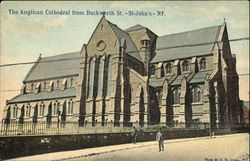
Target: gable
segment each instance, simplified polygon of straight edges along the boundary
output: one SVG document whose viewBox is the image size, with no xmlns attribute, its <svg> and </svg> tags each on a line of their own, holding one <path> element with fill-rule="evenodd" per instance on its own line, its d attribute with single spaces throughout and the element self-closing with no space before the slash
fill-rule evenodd
<svg viewBox="0 0 250 161">
<path fill-rule="evenodd" d="M 102 18 L 98 24 L 91 37 L 87 45 L 87 50 L 89 58 L 90 57 L 96 55 L 103 55 L 104 53 L 109 54 L 119 53 L 119 49 L 120 43 L 119 45 L 119 40 L 113 31 L 105 17 L 102 17 Z"/>
<path fill-rule="evenodd" d="M 124 31 L 117 26 L 118 25 L 113 24 L 105 19 L 105 17 L 103 17 L 98 24 L 89 41 L 87 45 L 87 51 L 90 57 L 96 55 L 101 55 L 105 53 L 108 54 L 112 54 L 119 53 L 119 48 L 121 45 L 122 40 L 126 40 L 126 52 L 131 56 L 141 61 L 138 51 L 134 43 L 130 37 L 129 34 Z"/>
</svg>

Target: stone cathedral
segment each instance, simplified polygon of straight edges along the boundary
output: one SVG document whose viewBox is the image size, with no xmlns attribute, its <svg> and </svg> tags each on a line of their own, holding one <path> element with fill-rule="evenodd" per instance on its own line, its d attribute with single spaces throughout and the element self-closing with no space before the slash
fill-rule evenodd
<svg viewBox="0 0 250 161">
<path fill-rule="evenodd" d="M 21 123 L 26 121 L 35 122 L 43 121 L 48 123 L 56 121 L 59 117 L 61 121 L 70 122 L 77 122 L 81 126 L 142 126 L 160 124 L 171 126 L 182 122 L 188 128 L 194 123 L 206 123 L 211 122 L 214 127 L 223 127 L 230 123 L 234 124 L 242 122 L 239 96 L 238 75 L 236 69 L 236 57 L 231 53 L 226 24 L 199 29 L 169 35 L 159 36 L 148 28 L 138 24 L 123 30 L 116 25 L 110 22 L 103 15 L 88 42 L 82 46 L 81 51 L 48 57 L 39 57 L 24 79 L 21 93 L 15 97 L 7 101 L 4 111 L 4 120 L 16 120 Z"/>
</svg>

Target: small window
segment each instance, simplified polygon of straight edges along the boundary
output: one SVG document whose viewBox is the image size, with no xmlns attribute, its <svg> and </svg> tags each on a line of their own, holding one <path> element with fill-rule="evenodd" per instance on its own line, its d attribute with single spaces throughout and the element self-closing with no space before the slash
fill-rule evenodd
<svg viewBox="0 0 250 161">
<path fill-rule="evenodd" d="M 60 80 L 57 80 L 57 83 L 56 88 L 59 89 L 59 86 Z"/>
<path fill-rule="evenodd" d="M 45 104 L 43 102 L 40 104 L 39 115 L 40 116 L 44 116 Z"/>
<path fill-rule="evenodd" d="M 47 85 L 45 80 L 44 85 L 44 90 L 46 90 L 46 87 Z"/>
<path fill-rule="evenodd" d="M 172 67 L 170 63 L 169 62 L 166 66 L 166 74 L 168 74 L 172 73 Z"/>
<path fill-rule="evenodd" d="M 71 99 L 68 103 L 68 107 L 67 114 L 70 114 L 68 115 L 73 114 L 74 103 Z"/>
<path fill-rule="evenodd" d="M 188 61 L 184 61 L 182 65 L 183 72 L 188 71 L 189 70 L 189 66 Z"/>
<path fill-rule="evenodd" d="M 152 65 L 150 67 L 150 73 L 151 75 L 155 75 L 155 67 L 156 66 Z"/>
<path fill-rule="evenodd" d="M 26 117 L 30 117 L 31 107 L 29 103 L 26 107 L 25 115 Z"/>
<path fill-rule="evenodd" d="M 56 115 L 57 104 L 56 101 L 53 105 L 53 115 Z"/>
<path fill-rule="evenodd" d="M 13 108 L 13 118 L 17 118 L 18 110 L 18 108 L 16 104 Z"/>
<path fill-rule="evenodd" d="M 203 70 L 207 68 L 206 59 L 207 58 L 202 58 L 200 61 L 200 69 Z"/>
<path fill-rule="evenodd" d="M 56 113 L 58 116 L 60 109 L 60 103 L 58 101 L 57 106 Z"/>
<path fill-rule="evenodd" d="M 73 87 L 73 83 L 74 81 L 73 77 L 71 77 L 70 82 L 70 86 Z"/>
<path fill-rule="evenodd" d="M 34 84 L 32 82 L 31 87 L 31 92 L 33 92 L 34 88 Z"/>
</svg>

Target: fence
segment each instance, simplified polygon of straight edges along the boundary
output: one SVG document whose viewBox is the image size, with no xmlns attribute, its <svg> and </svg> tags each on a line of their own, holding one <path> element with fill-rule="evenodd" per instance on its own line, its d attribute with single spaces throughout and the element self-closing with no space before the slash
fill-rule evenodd
<svg viewBox="0 0 250 161">
<path fill-rule="evenodd" d="M 41 135 L 64 134 L 86 134 L 109 133 L 113 133 L 132 132 L 133 129 L 131 125 L 130 127 L 123 126 L 123 123 L 120 123 L 119 126 L 114 126 L 114 123 L 105 123 L 104 127 L 101 123 L 97 123 L 94 125 L 90 124 L 92 125 L 79 126 L 78 122 L 62 122 L 64 121 L 58 122 L 59 121 L 52 122 L 40 121 L 35 123 L 31 121 L 26 121 L 22 123 L 17 122 L 19 121 L 11 120 L 10 122 L 6 123 L 2 122 L 1 124 L 1 128 L 0 135 L 3 136 L 27 135 Z M 162 123 L 154 124 L 152 123 L 151 125 L 143 124 L 143 127 L 140 127 L 138 122 L 130 124 L 141 129 L 145 131 L 157 131 L 160 127 L 164 130 L 187 129 L 198 129 L 200 130 L 205 129 L 209 129 L 209 123 L 190 123 L 188 126 L 184 123 Z M 242 125 L 238 125 L 239 128 Z"/>
</svg>

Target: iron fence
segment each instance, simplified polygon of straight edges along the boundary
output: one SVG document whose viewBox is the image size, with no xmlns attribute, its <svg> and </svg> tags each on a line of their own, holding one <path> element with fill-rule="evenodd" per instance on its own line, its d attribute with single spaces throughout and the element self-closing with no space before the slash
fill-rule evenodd
<svg viewBox="0 0 250 161">
<path fill-rule="evenodd" d="M 78 122 L 61 121 L 61 122 L 56 121 L 52 122 L 41 121 L 37 122 L 27 121 L 21 123 L 15 120 L 11 120 L 7 123 L 2 120 L 0 135 L 3 136 L 29 135 L 42 135 L 65 134 L 85 134 L 108 133 L 113 133 L 132 132 L 134 127 L 139 128 L 145 131 L 157 131 L 160 127 L 164 130 L 196 129 L 200 130 L 205 129 L 209 129 L 210 127 L 209 123 L 192 123 L 188 124 L 182 123 L 152 123 L 149 125 L 145 123 L 143 124 L 137 122 L 128 124 L 125 124 L 121 122 L 119 124 L 109 123 L 102 124 L 102 123 L 89 124 L 84 126 L 79 126 Z M 240 124 L 236 127 L 241 127 L 242 125 Z"/>
</svg>

